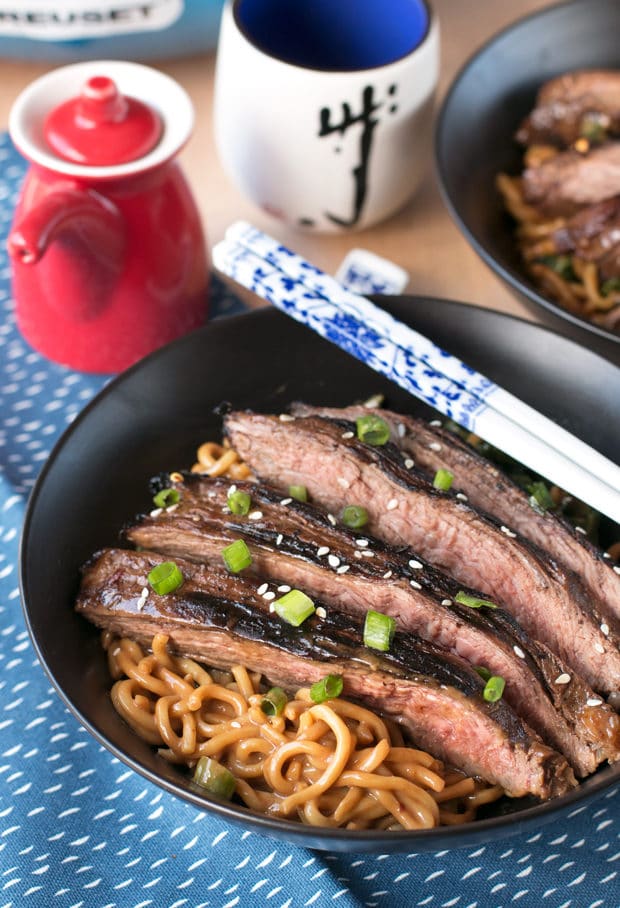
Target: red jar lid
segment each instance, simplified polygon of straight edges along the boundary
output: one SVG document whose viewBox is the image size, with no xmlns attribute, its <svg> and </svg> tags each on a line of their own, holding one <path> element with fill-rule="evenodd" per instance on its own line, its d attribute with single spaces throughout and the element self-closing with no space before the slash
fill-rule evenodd
<svg viewBox="0 0 620 908">
<path fill-rule="evenodd" d="M 129 162 L 142 157 L 154 148 L 161 136 L 163 129 L 159 116 L 149 107 L 137 99 L 122 95 L 113 80 L 105 76 L 93 76 L 86 82 L 79 97 L 67 101 L 56 108 L 47 116 L 44 126 L 44 132 L 47 143 L 61 157 L 74 163 L 96 166 L 109 166 Z"/>
</svg>

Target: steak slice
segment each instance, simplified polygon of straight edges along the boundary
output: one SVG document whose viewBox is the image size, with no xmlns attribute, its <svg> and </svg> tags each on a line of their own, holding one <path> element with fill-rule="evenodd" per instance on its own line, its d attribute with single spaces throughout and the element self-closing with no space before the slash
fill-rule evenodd
<svg viewBox="0 0 620 908">
<path fill-rule="evenodd" d="M 620 142 L 609 142 L 601 146 L 592 148 L 585 156 L 573 150 L 561 152 L 537 166 L 526 168 L 523 173 L 522 184 L 524 199 L 546 217 L 570 216 L 582 208 L 616 196 L 620 185 Z"/>
<path fill-rule="evenodd" d="M 155 553 L 108 549 L 95 556 L 85 568 L 76 609 L 96 625 L 148 644 L 154 633 L 168 633 L 172 649 L 216 667 L 229 668 L 239 662 L 289 690 L 315 682 L 331 672 L 343 674 L 345 696 L 360 700 L 406 726 L 416 742 L 450 764 L 501 785 L 515 797 L 530 793 L 546 799 L 563 793 L 574 786 L 574 777 L 564 758 L 543 744 L 519 719 L 503 700 L 488 704 L 481 696 L 483 681 L 465 662 L 409 635 L 397 634 L 390 652 L 382 654 L 362 646 L 362 624 L 335 611 L 320 619 L 316 614 L 296 628 L 279 619 L 247 580 L 177 559 L 185 580 L 178 590 L 162 597 L 151 592 L 145 602 L 141 596 L 149 570 L 163 559 Z"/>
<path fill-rule="evenodd" d="M 546 82 L 539 91 L 534 109 L 521 125 L 516 135 L 517 141 L 525 145 L 548 143 L 563 146 L 570 145 L 583 134 L 584 120 L 598 123 L 607 133 L 616 134 L 620 131 L 620 72 L 612 70 L 590 70 L 570 72 Z"/>
<path fill-rule="evenodd" d="M 433 476 L 438 469 L 447 469 L 454 475 L 453 492 L 464 494 L 473 506 L 489 514 L 545 551 L 567 569 L 577 573 L 591 600 L 604 615 L 617 633 L 620 619 L 620 567 L 605 557 L 586 537 L 562 518 L 549 511 L 542 513 L 531 507 L 528 494 L 511 480 L 503 471 L 450 431 L 423 420 L 383 410 L 369 410 L 360 406 L 342 409 L 315 408 L 296 403 L 291 411 L 302 416 L 312 414 L 354 420 L 357 416 L 372 412 L 384 419 L 390 427 L 392 441 L 415 461 L 416 466 Z"/>
<path fill-rule="evenodd" d="M 579 776 L 588 775 L 605 759 L 613 761 L 620 757 L 620 718 L 557 659 L 544 645 L 531 641 L 512 617 L 502 610 L 472 609 L 454 600 L 460 586 L 414 556 L 411 550 L 398 550 L 330 522 L 324 512 L 264 486 L 238 482 L 235 487 L 251 494 L 251 517 L 231 515 L 226 502 L 231 483 L 224 479 L 210 479 L 191 473 L 175 484 L 182 498 L 170 511 L 154 512 L 126 530 L 126 537 L 139 547 L 198 562 L 222 565 L 221 550 L 237 538 L 245 539 L 253 559 L 250 570 L 259 576 L 254 585 L 260 590 L 266 578 L 300 588 L 345 612 L 363 617 L 370 607 L 395 617 L 397 625 L 456 654 L 475 666 L 483 666 L 506 681 L 504 696 L 509 704 L 548 744 L 565 755 Z M 171 485 L 167 477 L 161 484 Z"/>
<path fill-rule="evenodd" d="M 258 475 L 277 486 L 306 485 L 311 499 L 335 513 L 348 503 L 362 504 L 369 512 L 369 532 L 393 545 L 410 546 L 431 563 L 452 575 L 461 583 L 484 592 L 488 597 L 512 613 L 530 636 L 543 642 L 595 689 L 607 694 L 620 690 L 620 652 L 611 630 L 607 637 L 601 630 L 602 619 L 590 604 L 576 575 L 562 568 L 511 530 L 447 492 L 437 490 L 422 472 L 404 467 L 402 455 L 394 445 L 372 446 L 355 438 L 355 424 L 316 417 L 282 419 L 248 412 L 233 412 L 225 418 L 225 430 L 233 446 Z"/>
<path fill-rule="evenodd" d="M 551 233 L 552 253 L 572 253 L 585 261 L 597 263 L 600 267 L 604 265 L 602 277 L 607 278 L 619 276 L 617 254 L 620 241 L 620 194 L 581 210 L 567 220 L 565 224 Z"/>
</svg>

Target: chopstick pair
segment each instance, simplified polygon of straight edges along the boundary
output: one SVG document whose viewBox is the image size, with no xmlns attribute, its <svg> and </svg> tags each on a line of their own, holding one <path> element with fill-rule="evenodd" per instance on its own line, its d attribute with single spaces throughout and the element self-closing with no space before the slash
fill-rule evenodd
<svg viewBox="0 0 620 908">
<path fill-rule="evenodd" d="M 346 290 L 334 279 L 256 228 L 244 222 L 237 222 L 230 227 L 224 240 L 213 248 L 213 263 L 220 271 L 399 385 L 443 414 L 613 519 L 620 523 L 620 467 L 537 411 L 368 300 Z"/>
</svg>

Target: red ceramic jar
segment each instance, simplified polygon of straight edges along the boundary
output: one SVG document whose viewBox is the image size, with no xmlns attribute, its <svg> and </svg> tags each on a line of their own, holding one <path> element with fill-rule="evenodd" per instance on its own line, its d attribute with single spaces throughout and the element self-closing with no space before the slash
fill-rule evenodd
<svg viewBox="0 0 620 908">
<path fill-rule="evenodd" d="M 25 180 L 9 239 L 17 322 L 25 338 L 48 358 L 83 371 L 112 372 L 122 370 L 159 346 L 201 325 L 206 318 L 208 277 L 206 245 L 199 214 L 183 174 L 174 158 L 191 134 L 194 114 L 187 94 L 172 79 L 146 66 L 106 60 L 57 69 L 33 83 L 16 101 L 10 115 L 10 133 L 16 145 L 32 163 Z"/>
</svg>

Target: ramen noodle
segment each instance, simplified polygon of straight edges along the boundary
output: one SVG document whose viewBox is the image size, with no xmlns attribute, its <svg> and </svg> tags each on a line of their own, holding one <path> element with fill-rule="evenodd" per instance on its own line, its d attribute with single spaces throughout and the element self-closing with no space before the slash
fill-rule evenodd
<svg viewBox="0 0 620 908">
<path fill-rule="evenodd" d="M 242 462 L 237 452 L 232 449 L 227 443 L 221 444 L 211 441 L 207 441 L 200 446 L 196 453 L 197 460 L 192 468 L 192 472 L 214 477 L 226 475 L 232 479 L 240 480 L 252 478 L 250 468 Z"/>
<path fill-rule="evenodd" d="M 251 809 L 273 816 L 299 820 L 312 826 L 386 830 L 431 828 L 441 824 L 463 823 L 474 819 L 477 808 L 502 796 L 502 789 L 449 769 L 429 754 L 407 745 L 398 727 L 361 706 L 338 697 L 315 704 L 308 689 L 300 689 L 284 704 L 280 715 L 266 715 L 260 678 L 241 666 L 234 666 L 229 673 L 209 671 L 193 660 L 169 653 L 166 634 L 154 635 L 150 654 L 134 641 L 105 632 L 103 638 L 114 683 L 111 696 L 115 708 L 136 733 L 155 747 L 164 759 L 192 769 L 203 756 L 213 759 L 233 775 L 235 795 Z"/>
<path fill-rule="evenodd" d="M 587 261 L 574 254 L 557 254 L 552 239 L 554 233 L 566 225 L 566 217 L 546 218 L 524 200 L 521 177 L 500 173 L 496 180 L 497 187 L 502 196 L 505 207 L 517 223 L 516 236 L 520 252 L 526 268 L 539 288 L 570 312 L 608 328 L 614 329 L 620 327 L 620 290 L 615 288 L 606 292 L 605 284 L 600 281 L 596 263 Z M 546 158 L 557 153 L 555 149 L 545 146 L 532 146 L 525 152 L 525 166 L 537 166 Z"/>
</svg>

